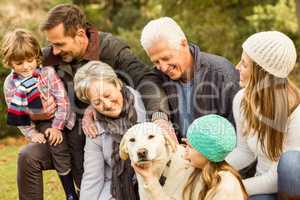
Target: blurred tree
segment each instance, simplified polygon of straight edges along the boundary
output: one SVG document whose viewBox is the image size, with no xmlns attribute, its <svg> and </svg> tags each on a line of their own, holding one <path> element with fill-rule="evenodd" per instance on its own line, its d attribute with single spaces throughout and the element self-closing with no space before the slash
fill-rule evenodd
<svg viewBox="0 0 300 200">
<path fill-rule="evenodd" d="M 239 59 L 241 48 L 240 49 L 241 43 L 249 34 L 254 32 L 254 29 L 249 22 L 246 17 L 253 13 L 253 7 L 257 5 L 264 5 L 276 2 L 272 0 L 267 0 L 263 1 L 255 0 L 244 1 L 240 0 L 196 0 L 192 1 L 184 0 L 179 1 L 171 0 L 163 0 L 163 15 L 172 16 L 182 27 L 191 42 L 198 44 L 201 50 L 225 56 L 233 62 L 235 63 Z"/>
<path fill-rule="evenodd" d="M 124 40 L 130 45 L 139 58 L 150 64 L 150 62 L 140 44 L 140 35 L 144 26 L 149 20 L 164 16 L 169 16 L 176 20 L 187 36 L 190 42 L 198 44 L 201 50 L 224 56 L 234 63 L 238 62 L 241 52 L 241 44 L 247 37 L 257 31 L 270 30 L 277 30 L 282 31 L 289 35 L 295 42 L 298 50 L 300 46 L 300 33 L 299 29 L 300 19 L 300 0 L 250 0 L 246 1 L 242 0 L 129 0 L 29 0 L 0 0 L 0 19 L 1 23 L 0 32 L 0 39 L 5 31 L 20 27 L 32 30 L 41 42 L 45 45 L 45 39 L 38 29 L 40 23 L 46 15 L 46 12 L 54 6 L 63 3 L 73 3 L 78 5 L 83 8 L 89 21 L 96 26 L 102 31 L 110 32 Z M 9 70 L 5 70 L 0 65 L 0 128 L 0 136 L 11 134 L 17 132 L 6 126 L 6 108 L 2 91 L 3 81 Z M 296 81 L 300 87 L 299 70 L 292 74 L 292 79 Z"/>
<path fill-rule="evenodd" d="M 257 5 L 253 7 L 253 14 L 246 17 L 248 21 L 250 26 L 254 28 L 255 32 L 256 31 L 277 30 L 283 32 L 293 39 L 296 45 L 298 53 L 300 49 L 300 42 L 299 21 L 296 16 L 300 14 L 296 7 L 297 1 L 299 5 L 299 0 L 293 1 L 295 0 L 279 0 L 274 4 Z M 300 80 L 297 76 L 295 78 Z"/>
<path fill-rule="evenodd" d="M 295 16 L 296 10 L 295 1 L 293 0 L 279 0 L 276 4 L 272 5 L 269 4 L 265 5 L 257 5 L 253 7 L 253 9 L 254 13 L 250 16 L 247 17 L 247 20 L 249 20 L 250 24 L 254 27 L 256 31 L 271 30 L 278 30 L 289 34 L 293 34 L 297 33 L 298 29 L 297 19 Z"/>
<path fill-rule="evenodd" d="M 298 31 L 300 35 L 300 0 L 295 0 L 296 4 L 296 13 L 298 25 Z"/>
<path fill-rule="evenodd" d="M 86 12 L 88 20 L 93 24 L 97 26 L 101 31 L 111 32 L 122 39 L 126 41 L 132 48 L 135 53 L 141 58 L 148 61 L 144 52 L 141 48 L 139 40 L 141 31 L 143 27 L 151 18 L 155 18 L 160 16 L 161 10 L 161 5 L 160 0 L 143 0 L 121 1 L 122 0 L 111 1 L 107 0 L 101 1 L 94 0 L 89 3 L 82 6 Z"/>
</svg>

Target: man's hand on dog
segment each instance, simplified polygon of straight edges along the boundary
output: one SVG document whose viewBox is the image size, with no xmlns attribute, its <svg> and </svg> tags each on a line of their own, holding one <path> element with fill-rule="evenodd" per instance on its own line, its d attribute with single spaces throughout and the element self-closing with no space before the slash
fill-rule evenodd
<svg viewBox="0 0 300 200">
<path fill-rule="evenodd" d="M 176 147 L 179 143 L 176 136 L 175 131 L 172 125 L 169 121 L 163 119 L 159 119 L 154 121 L 154 123 L 158 125 L 164 131 L 164 135 L 168 143 L 171 147 L 174 153 L 175 150 L 176 152 Z"/>
</svg>

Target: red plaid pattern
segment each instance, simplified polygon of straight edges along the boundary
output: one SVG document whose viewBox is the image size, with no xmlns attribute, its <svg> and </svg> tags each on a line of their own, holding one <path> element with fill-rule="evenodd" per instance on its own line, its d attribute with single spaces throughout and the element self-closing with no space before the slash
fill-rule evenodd
<svg viewBox="0 0 300 200">
<path fill-rule="evenodd" d="M 69 129 L 73 128 L 75 124 L 76 117 L 75 113 L 71 109 L 71 105 L 67 93 L 61 80 L 58 76 L 55 71 L 52 67 L 43 67 L 40 74 L 39 78 L 38 87 L 40 91 L 44 96 L 48 97 L 51 95 L 53 96 L 57 105 L 57 110 L 54 117 L 52 121 L 52 128 L 56 128 L 62 130 L 65 126 Z M 4 85 L 4 92 L 5 96 L 6 104 L 9 105 L 14 95 L 16 88 L 12 78 L 12 72 L 6 79 Z M 20 126 L 18 127 L 24 135 L 29 136 L 33 133 L 37 131 L 33 123 L 29 126 Z"/>
</svg>

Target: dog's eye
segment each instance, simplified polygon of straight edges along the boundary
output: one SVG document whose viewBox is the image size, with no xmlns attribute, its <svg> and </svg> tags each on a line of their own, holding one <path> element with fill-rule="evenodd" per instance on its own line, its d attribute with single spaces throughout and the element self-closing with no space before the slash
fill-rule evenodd
<svg viewBox="0 0 300 200">
<path fill-rule="evenodd" d="M 130 138 L 129 141 L 131 142 L 135 142 L 135 138 Z"/>
<path fill-rule="evenodd" d="M 155 137 L 154 135 L 150 135 L 149 134 L 148 139 L 151 139 Z"/>
</svg>

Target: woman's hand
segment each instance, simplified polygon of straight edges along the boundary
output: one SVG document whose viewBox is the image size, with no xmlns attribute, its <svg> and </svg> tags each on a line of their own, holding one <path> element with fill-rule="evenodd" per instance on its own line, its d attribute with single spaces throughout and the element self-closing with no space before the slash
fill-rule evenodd
<svg viewBox="0 0 300 200">
<path fill-rule="evenodd" d="M 146 165 L 137 165 L 137 164 L 132 162 L 132 164 L 131 164 L 135 171 L 137 173 L 142 176 L 145 182 L 145 183 L 149 183 L 150 182 L 155 178 L 155 176 L 152 170 L 153 168 L 152 169 L 152 165 L 151 163 Z"/>
</svg>

